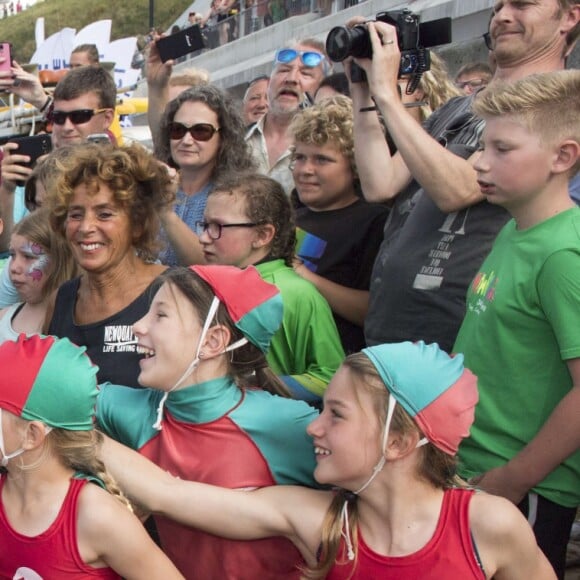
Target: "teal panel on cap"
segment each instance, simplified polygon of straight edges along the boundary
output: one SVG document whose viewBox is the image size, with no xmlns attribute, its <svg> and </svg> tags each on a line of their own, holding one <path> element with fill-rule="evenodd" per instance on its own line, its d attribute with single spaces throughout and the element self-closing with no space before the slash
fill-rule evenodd
<svg viewBox="0 0 580 580">
<path fill-rule="evenodd" d="M 53 344 L 45 358 L 32 387 L 21 416 L 28 420 L 39 420 L 50 426 L 70 430 L 89 430 L 93 428 L 93 419 L 98 390 L 96 376 L 98 369 L 85 353 L 85 347 L 77 347 L 67 339 L 60 339 Z"/>
<path fill-rule="evenodd" d="M 369 357 L 389 390 L 412 418 L 428 406 L 459 379 L 464 369 L 462 354 L 451 357 L 439 348 L 437 344 L 426 345 L 422 340 L 416 343 L 409 342 L 379 345 L 363 349 L 363 353 Z"/>
</svg>

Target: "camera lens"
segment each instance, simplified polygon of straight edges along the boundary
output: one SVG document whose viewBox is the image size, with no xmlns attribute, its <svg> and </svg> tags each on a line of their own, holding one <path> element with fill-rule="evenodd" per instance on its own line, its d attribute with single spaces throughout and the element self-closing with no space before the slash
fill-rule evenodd
<svg viewBox="0 0 580 580">
<path fill-rule="evenodd" d="M 346 27 L 339 26 L 331 29 L 327 37 L 326 44 L 326 51 L 330 59 L 334 62 L 340 62 L 347 58 L 350 54 L 351 43 L 350 32 Z"/>
<path fill-rule="evenodd" d="M 372 47 L 367 27 L 364 25 L 357 25 L 352 28 L 338 27 L 332 28 L 327 37 L 326 44 L 326 50 L 329 57 L 333 62 L 340 62 L 350 56 L 362 58 L 372 58 Z"/>
</svg>

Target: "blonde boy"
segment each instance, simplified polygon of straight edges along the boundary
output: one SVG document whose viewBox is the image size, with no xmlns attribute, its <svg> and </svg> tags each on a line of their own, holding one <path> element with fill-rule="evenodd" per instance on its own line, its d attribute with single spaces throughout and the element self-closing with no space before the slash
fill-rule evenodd
<svg viewBox="0 0 580 580">
<path fill-rule="evenodd" d="M 580 496 L 580 212 L 568 195 L 568 181 L 579 170 L 580 148 L 580 71 L 560 71 L 527 77 L 511 84 L 494 83 L 475 100 L 474 109 L 486 121 L 481 154 L 475 165 L 481 190 L 489 202 L 505 207 L 513 217 L 500 232 L 489 255 L 467 292 L 467 312 L 453 350 L 464 353 L 466 365 L 477 375 L 480 398 L 470 436 L 460 447 L 459 455 L 464 475 L 486 490 L 506 497 L 520 506 L 534 528 L 538 542 L 561 579 L 564 573 L 566 546 Z"/>
</svg>

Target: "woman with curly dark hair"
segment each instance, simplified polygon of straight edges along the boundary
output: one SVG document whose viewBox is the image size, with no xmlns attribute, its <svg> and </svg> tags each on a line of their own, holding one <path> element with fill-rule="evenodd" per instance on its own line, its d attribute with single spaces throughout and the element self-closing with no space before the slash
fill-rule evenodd
<svg viewBox="0 0 580 580">
<path fill-rule="evenodd" d="M 203 85 L 186 90 L 168 104 L 161 121 L 157 151 L 157 157 L 179 171 L 179 187 L 175 212 L 165 212 L 161 217 L 169 246 L 161 255 L 162 262 L 169 265 L 196 263 L 202 261 L 201 249 L 192 248 L 191 237 L 182 235 L 184 224 L 193 231 L 196 222 L 202 220 L 207 198 L 216 180 L 224 176 L 254 169 L 254 163 L 244 137 L 244 123 L 237 107 L 229 97 L 215 86 Z"/>
<path fill-rule="evenodd" d="M 69 154 L 58 159 L 58 176 L 50 182 L 45 203 L 50 208 L 52 228 L 65 238 L 83 274 L 59 287 L 48 309 L 46 329 L 49 334 L 68 338 L 77 345 L 86 345 L 88 354 L 99 369 L 98 382 L 110 381 L 138 387 L 139 361 L 132 325 L 147 312 L 154 292 L 154 280 L 166 267 L 153 263 L 157 255 L 159 232 L 159 215 L 169 207 L 174 198 L 172 182 L 166 168 L 141 147 L 136 145 L 125 148 L 88 144 L 71 147 Z"/>
</svg>

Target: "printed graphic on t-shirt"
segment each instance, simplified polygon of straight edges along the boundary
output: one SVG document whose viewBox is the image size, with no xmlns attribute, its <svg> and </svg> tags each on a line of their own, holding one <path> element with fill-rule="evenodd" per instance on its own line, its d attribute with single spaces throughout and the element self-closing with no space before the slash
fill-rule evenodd
<svg viewBox="0 0 580 580">
<path fill-rule="evenodd" d="M 480 271 L 475 277 L 471 285 L 471 295 L 468 300 L 468 310 L 476 314 L 480 314 L 486 311 L 489 304 L 494 300 L 499 279 L 495 272 L 491 270 L 490 274 Z"/>
<path fill-rule="evenodd" d="M 297 227 L 296 232 L 297 241 L 296 248 L 296 253 L 306 267 L 313 272 L 317 271 L 320 260 L 324 254 L 327 245 L 326 241 L 306 231 L 301 228 Z"/>
<path fill-rule="evenodd" d="M 137 339 L 134 335 L 132 325 L 106 325 L 104 329 L 103 352 L 113 353 L 117 352 L 135 352 L 136 350 Z"/>
<path fill-rule="evenodd" d="M 444 222 L 438 231 L 442 233 L 441 237 L 429 251 L 427 256 L 428 262 L 421 266 L 413 282 L 413 288 L 419 290 L 436 290 L 440 288 L 444 280 L 445 266 L 452 255 L 453 247 L 453 243 L 456 237 L 465 235 L 465 226 L 469 213 L 469 208 L 458 212 L 453 212 L 447 215 Z"/>
</svg>

